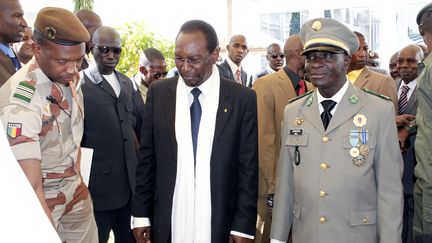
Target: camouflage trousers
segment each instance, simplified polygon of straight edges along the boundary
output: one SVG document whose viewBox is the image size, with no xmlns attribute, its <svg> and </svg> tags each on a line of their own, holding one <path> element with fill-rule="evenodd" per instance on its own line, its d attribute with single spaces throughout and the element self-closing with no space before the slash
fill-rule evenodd
<svg viewBox="0 0 432 243">
<path fill-rule="evenodd" d="M 44 175 L 43 184 L 46 200 L 50 211 L 54 221 L 55 226 L 60 237 L 63 242 L 72 243 L 97 243 L 98 239 L 97 228 L 93 212 L 93 207 L 90 195 L 87 186 L 83 183 L 82 178 L 75 173 L 72 168 L 71 168 L 64 171 L 64 173 L 48 173 Z"/>
</svg>

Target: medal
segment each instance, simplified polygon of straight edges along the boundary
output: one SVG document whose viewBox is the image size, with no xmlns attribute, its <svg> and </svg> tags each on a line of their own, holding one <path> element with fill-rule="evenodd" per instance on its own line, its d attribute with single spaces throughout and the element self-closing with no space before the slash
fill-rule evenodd
<svg viewBox="0 0 432 243">
<path fill-rule="evenodd" d="M 353 162 L 355 166 L 360 167 L 364 165 L 364 157 L 361 155 L 357 156 L 359 157 L 353 158 Z"/>
<path fill-rule="evenodd" d="M 358 148 L 356 147 L 354 147 L 350 149 L 350 154 L 353 159 L 359 156 L 360 154 L 360 152 Z"/>
<path fill-rule="evenodd" d="M 353 121 L 354 125 L 359 128 L 365 126 L 367 122 L 367 118 L 364 115 L 360 114 L 356 114 L 358 115 L 354 116 Z"/>
<path fill-rule="evenodd" d="M 304 119 L 302 118 L 296 118 L 295 121 L 295 125 L 300 126 L 304 121 Z"/>
<path fill-rule="evenodd" d="M 363 157 L 367 157 L 369 152 L 369 147 L 367 145 L 363 144 L 361 146 L 360 144 L 359 151 L 360 155 L 365 156 Z"/>
</svg>

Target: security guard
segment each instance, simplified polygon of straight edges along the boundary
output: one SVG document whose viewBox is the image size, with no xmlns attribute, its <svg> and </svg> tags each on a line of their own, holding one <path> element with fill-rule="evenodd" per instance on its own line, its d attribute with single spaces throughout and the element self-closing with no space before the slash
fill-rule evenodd
<svg viewBox="0 0 432 243">
<path fill-rule="evenodd" d="M 315 19 L 305 23 L 301 30 L 301 38 L 304 45 L 305 69 L 316 90 L 290 103 L 285 109 L 282 137 L 282 143 L 275 196 L 275 205 L 271 230 L 272 242 L 286 242 L 292 225 L 292 243 L 314 242 L 401 243 L 403 201 L 403 194 L 401 181 L 403 165 L 398 143 L 395 122 L 389 122 L 387 118 L 396 116 L 392 102 L 379 95 L 368 93 L 353 86 L 346 78 L 346 71 L 350 62 L 350 57 L 358 48 L 358 42 L 354 33 L 338 21 L 330 19 Z"/>
<path fill-rule="evenodd" d="M 83 111 L 81 90 L 77 90 L 75 83 L 79 78 L 78 70 L 85 52 L 85 44 L 89 39 L 89 34 L 77 17 L 65 9 L 48 7 L 43 9 L 39 12 L 35 21 L 33 38 L 35 42 L 32 46 L 35 57 L 26 65 L 10 78 L 0 90 L 0 118 L 4 124 L 10 145 L 15 156 L 34 189 L 45 211 L 57 230 L 62 241 L 67 242 L 98 242 L 97 230 L 94 218 L 91 199 L 87 188 L 83 182 L 79 173 L 79 146 L 83 132 Z"/>
</svg>

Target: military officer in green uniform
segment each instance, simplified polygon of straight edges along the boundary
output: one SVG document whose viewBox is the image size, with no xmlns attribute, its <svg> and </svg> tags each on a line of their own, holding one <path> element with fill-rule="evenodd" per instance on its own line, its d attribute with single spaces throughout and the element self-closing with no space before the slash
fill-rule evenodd
<svg viewBox="0 0 432 243">
<path fill-rule="evenodd" d="M 355 88 L 346 78 L 346 72 L 350 62 L 351 54 L 357 51 L 359 45 L 355 34 L 341 23 L 331 19 L 315 19 L 305 23 L 301 30 L 301 38 L 304 45 L 305 70 L 316 90 L 288 104 L 285 110 L 282 134 L 282 144 L 279 162 L 271 236 L 273 242 L 286 242 L 292 226 L 292 243 L 342 242 L 347 243 L 401 243 L 403 203 L 402 176 L 403 164 L 399 148 L 395 123 L 388 120 L 395 116 L 394 107 L 389 98 Z"/>
<path fill-rule="evenodd" d="M 88 189 L 83 182 L 79 173 L 79 147 L 83 132 L 83 106 L 81 90 L 77 90 L 75 82 L 80 79 L 78 71 L 85 52 L 85 44 L 89 39 L 89 34 L 79 20 L 69 11 L 59 8 L 44 8 L 39 12 L 35 21 L 33 38 L 35 42 L 32 47 L 34 54 L 34 58 L 9 79 L 0 89 L 0 118 L 5 127 L 10 145 L 15 156 L 35 191 L 46 213 L 52 222 L 63 242 L 80 242 L 91 243 L 98 242 L 97 229 L 94 218 L 92 204 Z"/>
<path fill-rule="evenodd" d="M 428 55 L 424 62 L 425 66 L 422 72 L 418 77 L 417 82 L 417 91 L 418 105 L 416 117 L 417 131 L 417 136 L 414 146 L 417 163 L 414 173 L 417 178 L 414 188 L 414 209 L 413 232 L 416 243 L 428 243 L 432 242 L 432 101 L 431 97 L 432 83 L 432 55 Z M 421 9 L 417 16 L 416 21 L 419 27 L 419 32 L 423 38 L 429 52 L 432 52 L 432 2 Z"/>
</svg>

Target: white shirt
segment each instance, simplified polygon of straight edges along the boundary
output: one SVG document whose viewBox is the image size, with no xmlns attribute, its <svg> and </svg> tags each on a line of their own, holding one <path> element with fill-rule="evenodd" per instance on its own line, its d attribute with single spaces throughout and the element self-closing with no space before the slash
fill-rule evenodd
<svg viewBox="0 0 432 243">
<path fill-rule="evenodd" d="M 239 66 L 237 66 L 228 56 L 226 59 L 228 64 L 229 64 L 231 71 L 235 79 L 235 75 L 237 70 L 240 69 L 240 73 L 242 69 L 241 65 Z M 240 75 L 240 80 L 241 78 L 241 73 Z"/>
<path fill-rule="evenodd" d="M 400 86 L 398 90 L 398 98 L 399 100 L 402 92 L 402 87 L 404 86 L 408 86 L 410 88 L 407 94 L 407 100 L 409 100 L 415 89 L 417 84 L 417 80 L 415 80 L 417 79 L 413 80 L 407 84 L 404 84 L 406 83 L 402 81 Z"/>
<path fill-rule="evenodd" d="M 121 91 L 121 87 L 117 78 L 114 72 L 108 75 L 102 75 L 108 82 L 110 84 L 114 91 L 117 97 L 119 97 L 120 91 Z"/>
<path fill-rule="evenodd" d="M 338 105 L 342 99 L 348 88 L 349 83 L 348 80 L 345 83 L 336 94 L 329 98 L 324 98 L 320 93 L 318 88 L 317 96 L 317 100 L 319 104 L 319 113 L 321 114 L 324 110 L 323 106 L 322 106 L 321 102 L 325 100 L 332 100 L 336 102 L 336 104 L 334 108 L 330 112 L 333 116 L 335 112 L 338 106 Z"/>
</svg>

